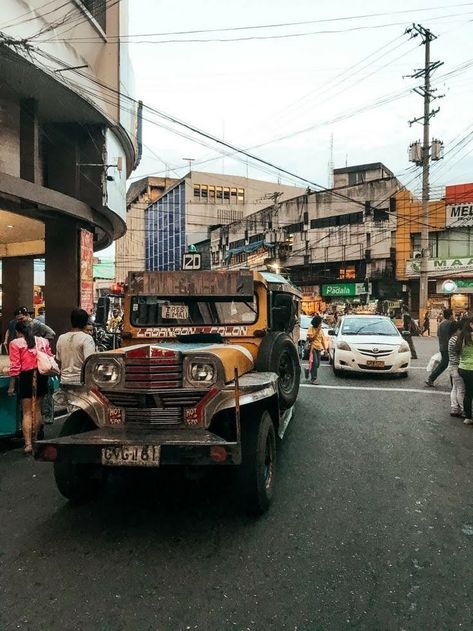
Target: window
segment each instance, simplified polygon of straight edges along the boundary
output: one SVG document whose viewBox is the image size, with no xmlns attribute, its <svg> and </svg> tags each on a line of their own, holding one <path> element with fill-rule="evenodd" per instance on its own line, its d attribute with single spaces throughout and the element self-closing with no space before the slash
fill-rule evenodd
<svg viewBox="0 0 473 631">
<path fill-rule="evenodd" d="M 201 199 L 200 198 L 200 185 L 194 185 L 194 197 Z"/>
<path fill-rule="evenodd" d="M 356 269 L 354 265 L 350 266 L 348 266 L 340 268 L 339 273 L 339 279 L 348 280 L 352 280 L 356 279 Z"/>
<path fill-rule="evenodd" d="M 221 186 L 217 186 L 216 189 L 216 198 L 221 200 L 222 198 L 223 200 L 223 189 Z"/>
<path fill-rule="evenodd" d="M 224 200 L 229 201 L 230 199 L 230 188 L 228 187 L 224 187 L 223 190 L 224 196 Z"/>
<path fill-rule="evenodd" d="M 363 223 L 363 212 L 356 212 L 337 216 L 327 217 L 316 219 L 311 220 L 310 226 L 312 229 L 317 228 L 323 228 L 340 226 L 345 225 L 350 225 L 359 224 Z"/>
<path fill-rule="evenodd" d="M 245 201 L 245 192 L 243 188 L 239 188 L 238 191 L 238 202 L 240 203 L 244 203 Z"/>
<path fill-rule="evenodd" d="M 200 190 L 201 188 L 200 192 L 201 200 L 206 201 L 208 200 L 208 187 L 205 185 L 201 185 Z"/>
<path fill-rule="evenodd" d="M 209 185 L 208 188 L 208 195 L 209 201 L 214 202 L 215 202 L 215 186 Z"/>
<path fill-rule="evenodd" d="M 78 4 L 82 5 L 87 11 L 90 15 L 97 23 L 104 32 L 106 31 L 106 6 L 107 4 L 106 0 L 79 0 Z"/>
<path fill-rule="evenodd" d="M 232 203 L 236 203 L 237 201 L 237 189 L 235 188 L 231 188 L 231 192 L 230 190 L 231 196 L 231 201 Z"/>
<path fill-rule="evenodd" d="M 348 174 L 348 185 L 351 186 L 363 183 L 365 180 L 365 173 L 359 172 L 352 172 Z"/>
</svg>

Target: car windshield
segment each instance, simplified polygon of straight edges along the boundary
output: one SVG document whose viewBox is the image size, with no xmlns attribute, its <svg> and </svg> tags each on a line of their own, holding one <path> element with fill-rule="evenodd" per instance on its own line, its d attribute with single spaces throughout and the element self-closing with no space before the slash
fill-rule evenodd
<svg viewBox="0 0 473 631">
<path fill-rule="evenodd" d="M 258 312 L 256 295 L 249 301 L 240 301 L 229 299 L 223 299 L 217 300 L 213 297 L 198 298 L 190 296 L 169 298 L 152 296 L 136 296 L 132 298 L 131 313 L 131 323 L 135 326 L 158 326 L 221 325 L 232 325 L 251 324 L 257 321 Z"/>
<path fill-rule="evenodd" d="M 312 318 L 311 316 L 303 315 L 300 318 L 300 327 L 303 329 L 308 329 L 311 323 Z"/>
<path fill-rule="evenodd" d="M 344 319 L 342 327 L 342 334 L 347 335 L 365 335 L 396 336 L 400 335 L 396 328 L 390 320 L 386 318 L 379 318 L 375 317 L 371 318 L 358 318 L 357 317 Z"/>
</svg>

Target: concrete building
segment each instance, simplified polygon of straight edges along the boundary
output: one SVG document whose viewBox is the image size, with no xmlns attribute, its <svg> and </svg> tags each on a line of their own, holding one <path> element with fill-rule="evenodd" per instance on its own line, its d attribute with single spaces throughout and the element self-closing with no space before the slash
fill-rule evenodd
<svg viewBox="0 0 473 631">
<path fill-rule="evenodd" d="M 46 6 L 43 0 L 2 0 L 0 41 L 0 74 L 2 81 L 0 100 L 0 252 L 3 270 L 3 311 L 7 320 L 18 305 L 32 305 L 33 285 L 33 258 L 45 257 L 45 293 L 47 322 L 60 333 L 67 327 L 71 308 L 78 305 L 91 310 L 93 296 L 92 251 L 106 246 L 124 233 L 126 214 L 126 181 L 139 159 L 139 113 L 133 96 L 133 78 L 126 47 L 118 38 L 127 32 L 127 0 L 111 3 L 104 0 L 71 0 Z"/>
<path fill-rule="evenodd" d="M 127 231 L 125 235 L 116 241 L 115 247 L 116 273 L 116 282 L 127 282 L 128 271 L 138 271 L 146 269 L 145 252 L 145 210 L 178 181 L 178 179 L 157 177 L 145 177 L 131 184 L 127 192 L 127 208 L 126 215 Z"/>
<path fill-rule="evenodd" d="M 395 194 L 402 186 L 391 171 L 380 162 L 334 169 L 334 188 L 323 192 L 307 192 L 292 199 L 271 205 L 241 220 L 211 231 L 211 255 L 213 268 L 231 268 L 247 266 L 254 269 L 265 269 L 269 266 L 284 268 L 295 282 L 309 293 L 326 297 L 339 291 L 347 291 L 346 295 L 352 297 L 361 294 L 360 285 L 369 279 L 373 295 L 381 299 L 399 296 L 400 288 L 395 278 L 395 247 L 396 213 Z M 336 285 L 351 285 L 341 288 Z"/>
<path fill-rule="evenodd" d="M 429 206 L 429 245 L 431 256 L 428 262 L 428 306 L 434 319 L 443 307 L 450 306 L 457 312 L 473 311 L 473 183 L 447 186 L 439 199 L 430 201 Z M 419 305 L 419 277 L 421 249 L 420 245 L 422 217 L 422 203 L 407 191 L 401 191 L 396 196 L 398 223 L 396 239 L 396 276 L 404 285 L 413 312 L 417 313 Z"/>
<path fill-rule="evenodd" d="M 182 255 L 188 246 L 201 242 L 209 237 L 212 227 L 225 225 L 238 220 L 242 220 L 259 209 L 266 207 L 274 195 L 281 201 L 302 193 L 303 188 L 235 176 L 192 171 L 179 180 L 145 211 L 145 254 L 146 270 L 173 270 L 180 269 Z"/>
</svg>

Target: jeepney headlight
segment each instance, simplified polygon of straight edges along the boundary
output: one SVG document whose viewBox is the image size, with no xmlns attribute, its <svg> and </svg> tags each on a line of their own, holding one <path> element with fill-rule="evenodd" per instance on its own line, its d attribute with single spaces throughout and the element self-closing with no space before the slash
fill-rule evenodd
<svg viewBox="0 0 473 631">
<path fill-rule="evenodd" d="M 104 359 L 97 361 L 93 367 L 92 376 L 95 383 L 100 386 L 113 385 L 119 382 L 121 378 L 122 371 L 120 363 L 113 359 Z"/>
<path fill-rule="evenodd" d="M 189 375 L 191 381 L 203 383 L 212 383 L 215 381 L 216 373 L 216 369 L 214 365 L 210 363 L 197 362 L 190 363 Z"/>
</svg>

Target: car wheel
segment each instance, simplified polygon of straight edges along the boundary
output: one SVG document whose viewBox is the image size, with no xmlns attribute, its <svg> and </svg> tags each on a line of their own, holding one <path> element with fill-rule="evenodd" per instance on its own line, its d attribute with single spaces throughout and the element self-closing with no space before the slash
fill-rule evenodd
<svg viewBox="0 0 473 631">
<path fill-rule="evenodd" d="M 242 425 L 241 439 L 242 443 L 242 463 L 239 469 L 240 488 L 248 512 L 259 515 L 267 511 L 272 499 L 275 479 L 276 457 L 276 432 L 270 414 L 264 410 L 258 420 L 247 418 Z"/>
<path fill-rule="evenodd" d="M 258 372 L 275 372 L 278 376 L 278 386 L 279 400 L 281 409 L 289 409 L 296 401 L 299 389 L 301 369 L 299 355 L 298 357 L 297 349 L 289 336 L 281 332 L 270 332 L 264 337 L 258 352 L 255 367 Z"/>
<path fill-rule="evenodd" d="M 102 468 L 96 465 L 86 464 L 78 464 L 67 462 L 56 461 L 54 464 L 54 474 L 56 485 L 60 493 L 67 499 L 73 503 L 80 503 L 88 501 L 96 497 L 99 493 L 103 484 L 103 473 Z M 75 412 L 66 420 L 60 433 L 60 437 L 84 432 L 96 427 L 87 415 L 82 412 Z"/>
<path fill-rule="evenodd" d="M 332 362 L 332 366 L 333 374 L 337 377 L 339 377 L 343 375 L 343 371 L 335 367 L 335 353 L 333 356 Z"/>
</svg>

